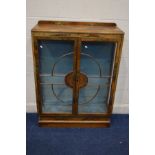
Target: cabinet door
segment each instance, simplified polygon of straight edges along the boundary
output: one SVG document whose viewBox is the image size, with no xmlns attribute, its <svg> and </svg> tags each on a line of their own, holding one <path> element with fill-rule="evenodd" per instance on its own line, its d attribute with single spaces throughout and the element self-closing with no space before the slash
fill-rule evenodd
<svg viewBox="0 0 155 155">
<path fill-rule="evenodd" d="M 82 73 L 87 79 L 87 83 L 86 81 L 85 86 L 80 88 L 79 90 L 78 109 L 78 113 L 106 113 L 107 111 L 108 102 L 109 98 L 110 87 L 112 75 L 113 66 L 113 62 L 115 54 L 115 43 L 113 42 L 102 42 L 84 41 L 81 43 L 80 60 L 80 73 Z"/>
<path fill-rule="evenodd" d="M 56 40 L 38 40 L 38 47 L 39 67 L 39 75 L 41 100 L 42 108 L 42 112 L 45 113 L 72 113 L 72 99 L 73 89 L 69 87 L 65 84 L 65 80 L 64 80 L 66 75 L 73 70 L 74 41 Z"/>
</svg>

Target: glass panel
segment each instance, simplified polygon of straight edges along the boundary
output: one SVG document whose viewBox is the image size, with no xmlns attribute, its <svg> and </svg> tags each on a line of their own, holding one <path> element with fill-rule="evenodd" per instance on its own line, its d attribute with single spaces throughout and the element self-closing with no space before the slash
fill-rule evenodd
<svg viewBox="0 0 155 155">
<path fill-rule="evenodd" d="M 45 112 L 51 112 L 55 113 L 64 112 L 71 113 L 72 111 L 72 89 L 71 89 L 64 85 L 55 85 L 43 84 L 42 86 L 41 84 L 42 96 L 42 103 L 43 103 L 42 107 L 42 111 Z"/>
<path fill-rule="evenodd" d="M 111 79 L 111 75 L 115 50 L 115 43 L 111 42 L 82 42 L 81 52 L 80 69 L 83 74 L 87 75 L 88 81 L 87 85 L 84 87 L 80 89 L 79 94 L 79 110 L 78 108 L 79 113 L 106 113 L 107 111 L 107 106 L 109 94 L 110 85 Z"/>
<path fill-rule="evenodd" d="M 106 113 L 107 109 L 107 105 L 106 104 L 108 96 L 108 89 L 109 89 L 108 87 L 104 87 L 99 85 L 95 86 L 96 85 L 92 86 L 93 85 L 89 86 L 89 85 L 84 88 L 80 89 L 79 98 L 79 113 Z"/>
<path fill-rule="evenodd" d="M 65 83 L 64 78 L 65 80 L 65 75 L 72 71 L 73 69 L 73 54 L 74 42 L 72 41 L 64 41 L 40 40 L 38 41 L 39 55 L 39 71 L 41 87 L 42 105 L 42 111 L 45 112 L 62 113 L 66 112 L 68 113 L 72 113 L 72 89 L 66 86 Z"/>
</svg>

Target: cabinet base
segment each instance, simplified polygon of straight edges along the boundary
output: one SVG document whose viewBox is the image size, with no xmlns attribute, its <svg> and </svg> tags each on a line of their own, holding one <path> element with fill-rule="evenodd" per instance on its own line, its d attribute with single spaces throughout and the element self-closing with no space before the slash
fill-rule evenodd
<svg viewBox="0 0 155 155">
<path fill-rule="evenodd" d="M 110 119 L 108 118 L 105 120 L 106 119 L 102 120 L 92 120 L 94 121 L 88 120 L 81 120 L 83 121 L 77 120 L 39 120 L 39 126 L 42 127 L 110 127 Z"/>
</svg>

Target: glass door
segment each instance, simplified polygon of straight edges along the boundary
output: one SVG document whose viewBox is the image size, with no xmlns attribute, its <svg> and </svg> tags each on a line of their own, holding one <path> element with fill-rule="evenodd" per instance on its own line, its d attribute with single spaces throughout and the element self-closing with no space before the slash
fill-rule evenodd
<svg viewBox="0 0 155 155">
<path fill-rule="evenodd" d="M 100 42 L 87 41 L 83 41 L 81 44 L 80 59 L 80 70 L 81 78 L 83 78 L 85 82 L 84 83 L 79 89 L 78 109 L 78 113 L 106 113 L 107 111 L 108 102 L 109 98 L 110 87 L 112 75 L 113 63 L 115 52 L 115 43 L 113 42 L 104 42 L 98 41 Z"/>
<path fill-rule="evenodd" d="M 38 40 L 39 70 L 39 75 L 41 91 L 42 112 L 45 113 L 72 113 L 73 92 L 72 88 L 67 86 L 65 80 L 67 78 L 65 78 L 68 74 L 69 73 L 73 71 L 73 65 L 74 45 L 74 41 L 58 40 Z"/>
<path fill-rule="evenodd" d="M 115 53 L 115 42 L 87 41 L 82 41 L 77 39 L 75 40 L 38 40 L 39 71 L 39 78 L 41 90 L 42 113 L 68 113 L 73 114 L 92 113 L 106 113 L 108 104 L 110 88 L 112 76 L 113 64 Z"/>
</svg>

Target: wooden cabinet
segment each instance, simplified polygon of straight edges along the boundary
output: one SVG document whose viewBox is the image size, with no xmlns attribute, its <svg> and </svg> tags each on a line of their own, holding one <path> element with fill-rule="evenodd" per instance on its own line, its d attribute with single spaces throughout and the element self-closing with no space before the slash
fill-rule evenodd
<svg viewBox="0 0 155 155">
<path fill-rule="evenodd" d="M 117 27 L 115 23 L 104 23 L 82 22 L 47 21 L 39 21 L 37 25 L 32 30 L 32 41 L 34 64 L 35 85 L 36 91 L 37 108 L 40 126 L 63 127 L 108 127 L 110 124 L 110 117 L 112 113 L 119 67 L 124 33 Z"/>
</svg>

